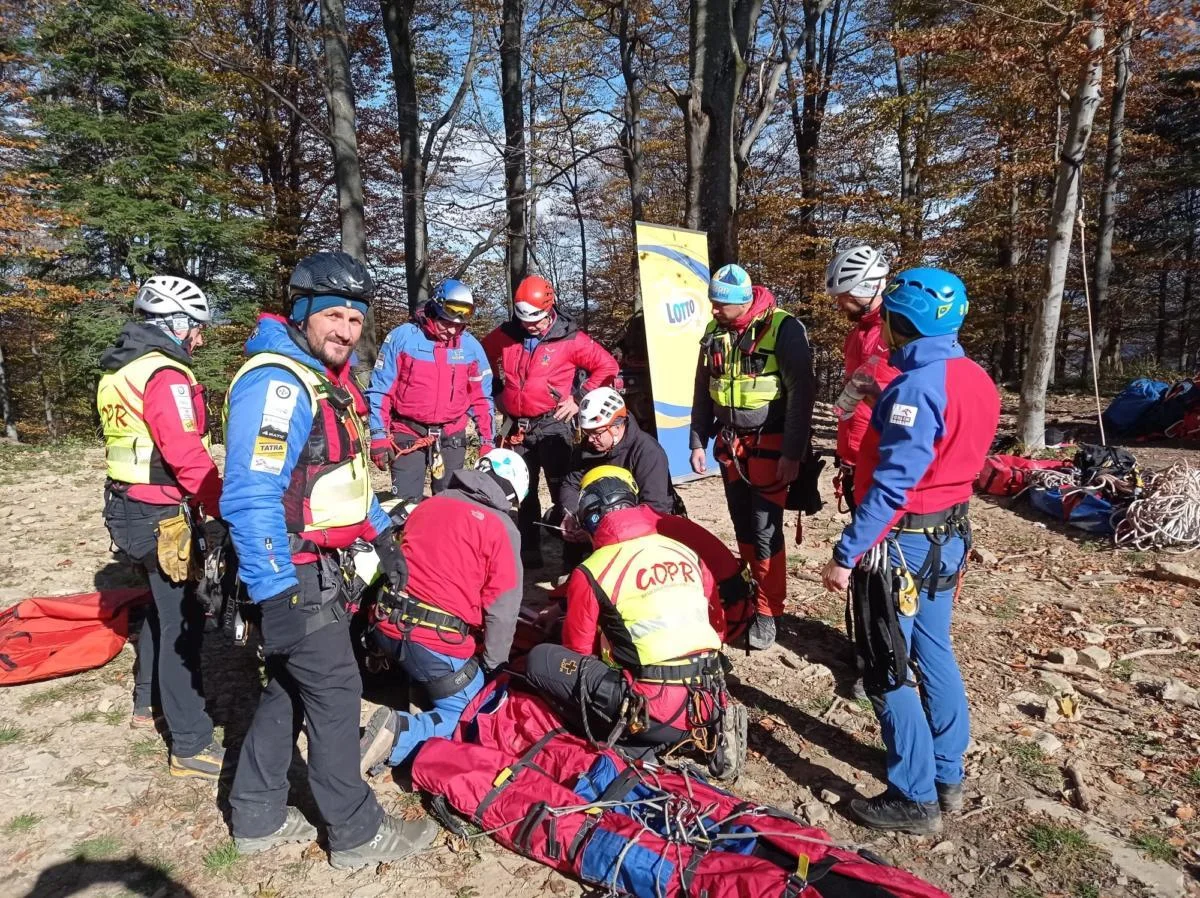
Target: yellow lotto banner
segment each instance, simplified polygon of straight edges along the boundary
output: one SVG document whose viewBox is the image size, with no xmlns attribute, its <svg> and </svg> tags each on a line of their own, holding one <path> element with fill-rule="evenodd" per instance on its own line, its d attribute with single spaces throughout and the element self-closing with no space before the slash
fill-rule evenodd
<svg viewBox="0 0 1200 898">
<path fill-rule="evenodd" d="M 707 296 L 709 277 L 706 233 L 697 231 L 637 222 L 636 235 L 648 357 L 658 440 L 667 453 L 672 478 L 692 476 L 688 441 L 695 374 L 700 342 L 711 314 Z M 710 448 L 709 471 L 717 471 Z"/>
</svg>

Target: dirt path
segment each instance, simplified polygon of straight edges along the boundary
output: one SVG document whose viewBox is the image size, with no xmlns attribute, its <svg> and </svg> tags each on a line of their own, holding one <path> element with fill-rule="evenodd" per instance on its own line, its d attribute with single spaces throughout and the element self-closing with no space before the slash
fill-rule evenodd
<svg viewBox="0 0 1200 898">
<path fill-rule="evenodd" d="M 843 811 L 850 797 L 882 789 L 883 750 L 870 706 L 852 700 L 840 599 L 823 592 L 817 574 L 843 521 L 831 507 L 806 522 L 804 546 L 792 546 L 788 607 L 777 648 L 749 657 L 734 651 L 734 693 L 751 708 L 751 762 L 735 791 L 801 814 L 846 841 L 865 844 L 957 896 L 1119 896 L 1200 893 L 1194 876 L 1200 857 L 1200 713 L 1188 688 L 1200 688 L 1200 602 L 1197 590 L 1142 577 L 1157 559 L 1152 554 L 1119 552 L 995 503 L 975 501 L 976 540 L 993 562 L 972 564 L 956 614 L 955 638 L 971 702 L 974 738 L 968 758 L 967 813 L 937 838 L 879 837 L 851 824 Z M 110 665 L 84 675 L 0 691 L 0 828 L 6 848 L 0 867 L 3 895 L 377 896 L 578 895 L 579 886 L 484 840 L 456 853 L 443 842 L 414 863 L 349 874 L 333 871 L 316 847 L 293 846 L 250 860 L 234 856 L 212 789 L 169 778 L 161 739 L 127 728 L 133 651 L 128 647 Z M 0 449 L 0 607 L 30 595 L 65 593 L 128 581 L 112 561 L 101 517 L 102 453 L 95 448 L 42 450 Z M 253 656 L 213 641 L 206 647 L 205 668 L 211 710 L 231 746 L 239 742 L 255 702 Z M 1112 655 L 1155 650 L 1083 678 L 1034 669 L 1055 649 L 1081 650 L 1095 643 Z M 719 485 L 711 479 L 682 488 L 691 516 L 732 542 Z M 1047 721 L 1046 703 L 1072 692 L 1082 711 L 1079 720 Z M 387 778 L 374 781 L 384 804 L 419 813 L 414 801 Z M 1090 812 L 1080 813 L 1068 767 L 1082 775 Z M 1137 450 L 1151 468 L 1178 457 L 1172 450 Z"/>
</svg>

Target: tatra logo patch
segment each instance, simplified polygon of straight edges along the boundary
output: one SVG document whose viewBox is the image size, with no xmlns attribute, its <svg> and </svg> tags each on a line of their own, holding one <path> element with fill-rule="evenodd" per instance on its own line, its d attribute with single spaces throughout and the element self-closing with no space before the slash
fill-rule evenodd
<svg viewBox="0 0 1200 898">
<path fill-rule="evenodd" d="M 906 405 L 897 403 L 892 408 L 889 423 L 896 424 L 906 427 L 912 427 L 916 420 L 918 409 L 916 406 Z"/>
</svg>

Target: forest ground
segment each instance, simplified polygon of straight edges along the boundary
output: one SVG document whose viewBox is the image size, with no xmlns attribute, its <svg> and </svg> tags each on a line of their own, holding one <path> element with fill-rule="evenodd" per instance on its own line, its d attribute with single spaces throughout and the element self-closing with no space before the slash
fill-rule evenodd
<svg viewBox="0 0 1200 898">
<path fill-rule="evenodd" d="M 1088 538 L 1038 517 L 1023 502 L 977 499 L 973 504 L 974 533 L 984 559 L 971 564 L 955 615 L 954 636 L 970 699 L 973 738 L 967 761 L 966 812 L 936 837 L 880 836 L 853 825 L 846 812 L 848 799 L 882 789 L 883 747 L 870 705 L 854 701 L 842 622 L 843 600 L 822 590 L 818 573 L 844 520 L 834 509 L 827 470 L 825 511 L 806 521 L 804 544 L 796 547 L 788 520 L 789 595 L 778 646 L 764 653 L 732 652 L 732 692 L 750 708 L 750 761 L 734 791 L 799 814 L 849 843 L 866 845 L 956 896 L 1098 898 L 1102 896 L 1199 895 L 1200 801 L 1200 664 L 1200 589 L 1148 576 L 1165 553 L 1114 551 L 1110 540 Z M 212 787 L 169 777 L 162 738 L 128 728 L 133 654 L 129 645 L 110 665 L 82 675 L 0 690 L 0 894 L 8 896 L 317 896 L 475 898 L 491 895 L 579 895 L 581 886 L 482 839 L 457 852 L 444 839 L 412 862 L 349 873 L 332 870 L 318 846 L 289 846 L 251 859 L 235 855 Z M 104 455 L 98 447 L 0 447 L 0 608 L 27 596 L 74 592 L 125 582 L 100 518 Z M 229 746 L 237 748 L 255 704 L 256 659 L 213 638 L 205 647 L 209 707 Z M 733 542 L 719 484 L 712 478 L 682 488 L 690 515 Z M 1107 650 L 1115 661 L 1106 670 L 1062 673 L 1035 669 L 1058 648 L 1082 650 L 1091 644 Z M 385 774 L 372 782 L 386 808 L 421 814 L 417 801 Z M 1052 398 L 1050 416 L 1088 433 L 1085 399 Z M 1133 447 L 1144 467 L 1157 468 L 1197 454 L 1180 449 Z M 1078 720 L 1053 719 L 1057 698 L 1068 693 L 1082 708 Z M 1075 774 L 1082 777 L 1088 811 L 1081 811 Z"/>
</svg>

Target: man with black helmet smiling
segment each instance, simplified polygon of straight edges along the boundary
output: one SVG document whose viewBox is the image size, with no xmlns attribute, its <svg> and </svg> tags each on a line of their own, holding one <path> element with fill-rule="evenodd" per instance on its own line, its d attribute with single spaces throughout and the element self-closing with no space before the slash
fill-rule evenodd
<svg viewBox="0 0 1200 898">
<path fill-rule="evenodd" d="M 351 378 L 349 358 L 359 338 L 374 286 L 363 263 L 342 252 L 321 252 L 300 261 L 289 282 L 290 318 L 264 314 L 246 345 L 249 358 L 232 381 L 227 400 L 227 489 L 220 502 L 240 560 L 240 576 L 260 609 L 268 681 L 241 752 L 230 798 L 233 836 L 241 853 L 249 854 L 316 837 L 316 830 L 296 809 L 287 807 L 288 771 L 295 742 L 294 723 L 302 714 L 307 723 L 309 784 L 326 827 L 332 865 L 343 869 L 402 859 L 429 845 L 437 829 L 429 820 L 405 821 L 385 815 L 358 771 L 358 722 L 362 687 L 349 635 L 338 552 L 360 538 L 372 542 L 392 589 L 403 590 L 408 574 L 389 521 L 373 495 L 368 474 L 367 405 Z"/>
</svg>

